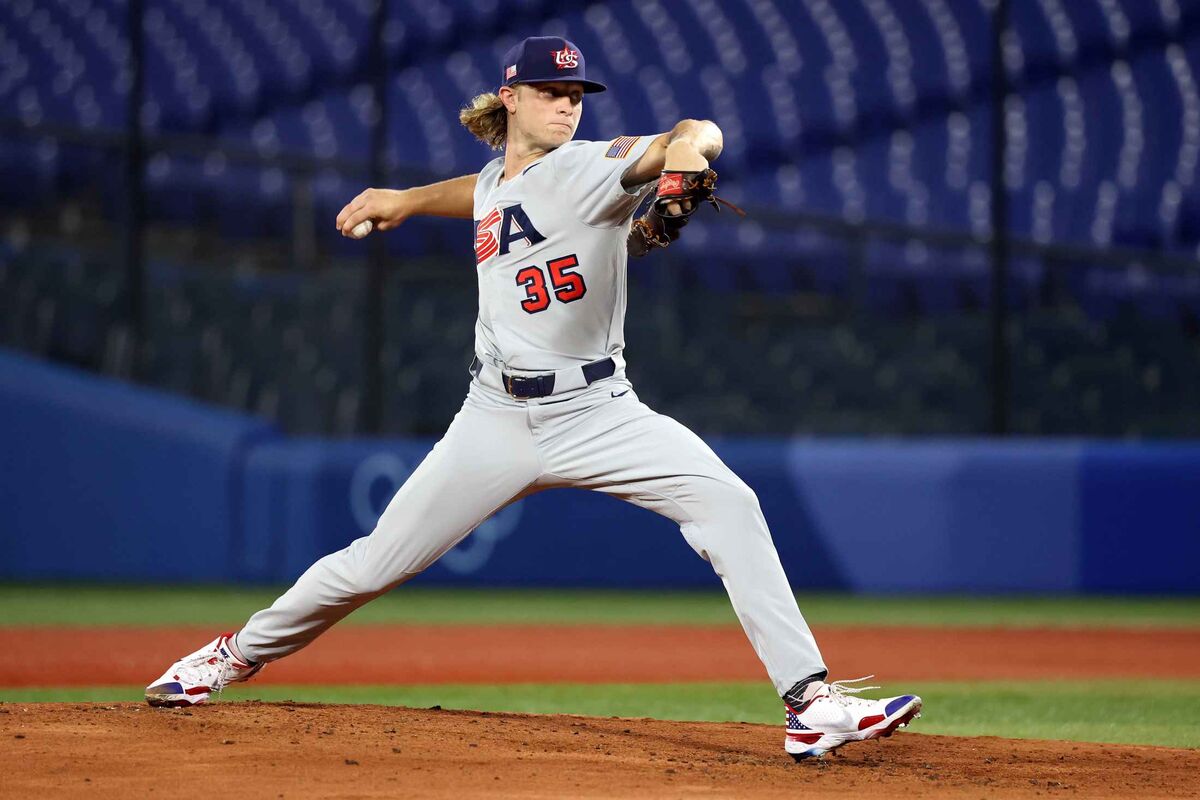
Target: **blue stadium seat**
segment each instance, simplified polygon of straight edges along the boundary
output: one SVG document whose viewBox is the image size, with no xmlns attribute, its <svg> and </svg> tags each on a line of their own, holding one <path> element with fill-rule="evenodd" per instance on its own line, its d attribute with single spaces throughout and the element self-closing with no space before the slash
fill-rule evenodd
<svg viewBox="0 0 1200 800">
<path fill-rule="evenodd" d="M 805 0 L 791 4 L 773 0 L 696 0 L 668 13 L 662 0 L 565 7 L 550 21 L 543 0 L 438 0 L 393 5 L 384 37 L 393 69 L 390 164 L 426 166 L 442 176 L 473 170 L 490 155 L 454 121 L 460 103 L 498 82 L 500 53 L 522 33 L 554 31 L 572 36 L 588 53 L 591 66 L 615 91 L 590 99 L 581 135 L 605 138 L 623 133 L 654 133 L 681 116 L 712 117 L 725 127 L 724 185 L 733 195 L 748 194 L 799 209 L 981 232 L 983 210 L 972 211 L 969 187 L 987 180 L 987 18 L 982 4 L 924 0 Z M 1188 216 L 1200 138 L 1200 105 L 1195 78 L 1200 56 L 1192 9 L 1128 0 L 1017 3 L 1013 13 L 1016 94 L 1010 117 L 1015 232 L 1035 238 L 1105 243 L 1113 238 L 1191 248 Z M 368 7 L 350 0 L 163 2 L 146 12 L 148 101 L 144 118 L 149 130 L 211 133 L 267 155 L 287 151 L 352 160 L 365 158 L 369 117 Z M 16 0 L 0 8 L 0 50 L 15 67 L 0 83 L 0 100 L 28 124 L 54 122 L 113 129 L 124 119 L 124 83 L 106 79 L 124 59 L 121 6 L 113 0 Z M 250 185 L 233 171 L 210 182 L 216 197 L 236 197 Z M 1110 225 L 1126 208 L 1140 212 L 1133 224 Z M 55 165 L 37 161 L 40 175 L 55 172 Z"/>
<path fill-rule="evenodd" d="M 566 34 L 587 51 L 590 72 L 613 90 L 587 99 L 580 137 L 660 133 L 682 117 L 713 118 L 725 131 L 721 194 L 736 202 L 858 221 L 883 221 L 984 235 L 990 233 L 990 120 L 988 4 L 947 0 L 645 0 L 556 4 L 543 0 L 416 0 L 393 3 L 382 34 L 390 73 L 387 164 L 404 181 L 468 173 L 495 156 L 457 124 L 460 105 L 499 83 L 501 54 L 522 35 Z M 321 170 L 314 175 L 240 165 L 237 159 L 151 152 L 146 171 L 149 218 L 245 239 L 290 234 L 294 200 L 310 189 L 320 256 L 361 257 L 370 245 L 346 240 L 331 227 L 337 210 L 365 187 L 372 106 L 369 3 L 351 0 L 157 0 L 146 5 L 146 132 L 197 134 L 264 156 L 295 154 L 364 165 L 360 172 Z M 1138 0 L 1031 0 L 1012 4 L 1013 31 L 1006 58 L 1013 91 L 1006 108 L 1010 233 L 1039 242 L 1166 249 L 1193 256 L 1200 252 L 1200 6 Z M 162 335 L 147 363 L 162 385 L 203 392 L 301 424 L 337 428 L 355 415 L 359 343 L 341 333 L 319 343 L 296 335 L 310 324 L 347 334 L 342 322 L 361 312 L 361 288 L 331 283 L 312 298 L 261 278 L 235 285 L 209 285 L 187 274 L 157 287 L 153 323 Z M 651 293 L 700 292 L 716 304 L 743 292 L 766 304 L 798 292 L 874 312 L 889 325 L 916 315 L 935 327 L 981 311 L 991 292 L 985 251 L 854 240 L 791 227 L 753 208 L 747 221 L 704 215 L 659 263 L 631 265 L 632 280 Z M 127 113 L 122 0 L 12 0 L 0 4 L 0 111 L 6 125 L 118 131 Z M 814 400 L 806 412 L 852 431 L 907 424 L 925 414 L 949 431 L 975 424 L 942 409 L 976 390 L 951 380 L 944 340 L 896 350 L 858 325 L 842 337 L 872 347 L 876 360 Z M 1044 302 L 1073 302 L 1110 327 L 1130 314 L 1195 333 L 1200 294 L 1187 274 L 1149 279 L 1140 270 L 1054 264 L 1014 256 L 1007 290 L 1012 307 L 1033 312 Z M 63 271 L 40 276 L 8 262 L 0 278 L 24 308 L 5 321 L 10 336 L 83 359 L 88 337 L 115 325 L 98 307 L 87 258 L 67 257 Z M 11 208 L 68 196 L 93 202 L 124 190 L 117 152 L 30 137 L 0 142 L 0 201 Z M 1110 374 L 1098 363 L 1062 365 L 1057 341 L 1084 349 L 1091 338 L 1041 331 L 1027 342 L 1030 372 L 1046 383 L 1044 414 L 1022 417 L 1031 429 L 1082 414 L 1098 431 L 1112 422 L 1109 405 L 1071 406 L 1068 388 L 1093 387 L 1150 403 L 1152 391 L 1133 392 L 1151 363 L 1165 371 L 1187 359 L 1137 352 L 1130 374 Z M 440 363 L 470 343 L 429 324 L 403 328 L 404 344 L 390 344 L 389 414 L 396 424 L 435 428 Z M 470 265 L 470 229 L 461 221 L 412 222 L 383 240 L 390 261 L 406 262 L 444 254 Z M 805 381 L 836 380 L 816 345 L 747 335 Z M 864 402 L 872 385 L 939 354 L 885 421 Z M 740 406 L 727 387 L 759 380 L 732 364 L 707 375 L 715 388 L 713 402 L 679 406 L 701 421 Z M 452 318 L 469 332 L 471 297 L 446 308 L 427 298 L 428 287 L 404 286 L 395 313 Z M 694 360 L 729 331 L 705 331 L 715 337 L 688 350 Z M 241 336 L 262 346 L 235 355 L 229 343 Z M 271 363 L 299 361 L 292 373 L 271 373 Z M 320 386 L 307 398 L 289 396 L 303 383 Z M 116 206 L 102 203 L 98 213 L 115 223 Z M 747 426 L 773 424 L 748 412 Z"/>
</svg>

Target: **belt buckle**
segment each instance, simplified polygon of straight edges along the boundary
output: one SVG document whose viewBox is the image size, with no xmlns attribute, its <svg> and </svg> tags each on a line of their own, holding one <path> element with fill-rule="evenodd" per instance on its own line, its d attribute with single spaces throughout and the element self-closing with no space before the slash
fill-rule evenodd
<svg viewBox="0 0 1200 800">
<path fill-rule="evenodd" d="M 522 400 L 527 400 L 533 395 L 520 395 L 516 393 L 515 386 L 515 381 L 523 376 L 514 376 L 506 373 L 502 373 L 502 379 L 505 390 L 513 399 Z"/>
<path fill-rule="evenodd" d="M 544 397 L 552 394 L 554 385 L 554 375 L 514 376 L 502 372 L 503 385 L 507 393 L 515 399 L 522 400 Z M 527 394 L 517 394 L 516 387 L 516 380 L 521 380 L 523 385 L 530 385 L 534 388 Z"/>
</svg>

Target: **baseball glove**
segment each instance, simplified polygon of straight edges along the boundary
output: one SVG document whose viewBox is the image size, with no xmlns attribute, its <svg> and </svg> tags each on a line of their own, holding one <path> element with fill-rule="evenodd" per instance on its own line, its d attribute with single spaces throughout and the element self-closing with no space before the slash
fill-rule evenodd
<svg viewBox="0 0 1200 800">
<path fill-rule="evenodd" d="M 719 212 L 722 203 L 743 217 L 746 213 L 733 204 L 714 195 L 717 174 L 711 167 L 701 171 L 662 170 L 655 198 L 644 215 L 633 222 L 627 241 L 627 250 L 630 256 L 641 257 L 654 248 L 666 247 L 678 238 L 681 230 L 701 203 L 708 202 Z M 677 211 L 671 208 L 673 203 Z"/>
</svg>

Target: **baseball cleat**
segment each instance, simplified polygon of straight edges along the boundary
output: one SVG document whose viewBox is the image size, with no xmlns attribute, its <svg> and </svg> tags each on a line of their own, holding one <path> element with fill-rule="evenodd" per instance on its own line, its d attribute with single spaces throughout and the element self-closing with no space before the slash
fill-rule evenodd
<svg viewBox="0 0 1200 800">
<path fill-rule="evenodd" d="M 853 697 L 855 693 L 880 687 L 851 687 L 847 684 L 868 680 L 871 676 L 854 680 L 828 683 L 814 682 L 805 691 L 804 702 L 797 708 L 785 701 L 786 717 L 785 751 L 798 761 L 811 757 L 820 757 L 847 743 L 889 737 L 898 728 L 904 727 L 921 715 L 922 699 L 912 694 L 875 700 Z"/>
<path fill-rule="evenodd" d="M 233 633 L 225 633 L 204 647 L 172 664 L 162 676 L 147 687 L 145 691 L 146 700 L 153 707 L 187 707 L 206 702 L 212 692 L 219 692 L 229 683 L 248 680 L 261 668 L 262 664 L 248 664 L 234 656 L 228 642 Z"/>
</svg>

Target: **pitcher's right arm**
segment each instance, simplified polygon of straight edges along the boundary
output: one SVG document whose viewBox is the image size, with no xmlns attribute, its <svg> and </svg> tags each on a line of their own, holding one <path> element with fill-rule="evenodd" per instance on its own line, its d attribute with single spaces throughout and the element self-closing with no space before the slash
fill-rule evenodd
<svg viewBox="0 0 1200 800">
<path fill-rule="evenodd" d="M 337 216 L 336 226 L 343 236 L 351 237 L 351 233 L 360 222 L 371 220 L 376 230 L 385 231 L 395 228 L 410 216 L 423 215 L 467 219 L 473 219 L 474 191 L 478 174 L 470 174 L 428 185 L 399 190 L 368 188 L 348 203 Z"/>
</svg>

